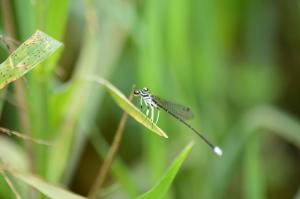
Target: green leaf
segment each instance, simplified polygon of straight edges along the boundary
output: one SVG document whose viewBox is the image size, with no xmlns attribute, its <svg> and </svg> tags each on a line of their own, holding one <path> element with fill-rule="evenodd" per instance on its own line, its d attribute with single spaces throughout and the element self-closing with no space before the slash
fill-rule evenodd
<svg viewBox="0 0 300 199">
<path fill-rule="evenodd" d="M 61 43 L 48 36 L 48 35 L 40 31 L 36 31 L 33 35 L 17 48 L 0 66 L 0 90 L 4 87 L 9 83 L 16 80 L 24 75 L 44 60 L 49 56 L 62 45 Z"/>
<path fill-rule="evenodd" d="M 239 165 L 239 159 L 244 151 L 244 148 L 248 143 L 250 139 L 257 139 L 258 133 L 266 132 L 270 132 L 274 133 L 292 143 L 297 147 L 300 148 L 300 124 L 298 120 L 294 117 L 274 107 L 270 106 L 257 106 L 259 107 L 253 108 L 242 117 L 241 121 L 237 122 L 236 124 L 239 133 L 234 132 L 227 135 L 225 140 L 223 144 L 224 151 L 226 151 L 226 157 L 222 160 L 216 160 L 213 165 L 212 169 L 212 173 L 217 177 L 217 181 L 213 183 L 215 187 L 218 192 L 215 192 L 214 198 L 218 198 L 224 195 L 229 183 L 231 175 L 236 171 L 236 169 Z"/>
<path fill-rule="evenodd" d="M 102 85 L 110 94 L 116 103 L 125 111 L 136 120 L 152 131 L 160 136 L 167 138 L 169 138 L 168 137 L 163 130 L 162 130 L 147 117 L 146 117 L 144 113 L 143 113 L 127 99 L 127 97 L 122 94 L 117 88 L 107 81 L 106 80 L 99 77 L 92 76 L 92 77 L 88 79 L 96 82 Z"/>
<path fill-rule="evenodd" d="M 243 120 L 243 125 L 247 130 L 248 134 L 245 135 L 248 136 L 257 129 L 265 129 L 277 134 L 279 136 L 294 144 L 296 147 L 300 148 L 300 125 L 299 120 L 290 114 L 286 113 L 281 110 L 271 106 L 259 106 L 259 107 L 251 109 L 245 116 Z"/>
<path fill-rule="evenodd" d="M 48 197 L 52 199 L 64 199 L 62 198 L 71 199 L 86 199 L 86 197 L 83 197 L 68 191 L 64 189 L 57 186 L 51 184 L 30 174 L 9 170 L 9 171 L 15 178 L 20 180 L 27 184 L 28 185 L 35 188 Z"/>
<path fill-rule="evenodd" d="M 27 171 L 29 168 L 29 162 L 27 158 L 26 153 L 23 148 L 14 142 L 13 140 L 6 137 L 1 136 L 0 143 L 0 160 L 2 160 L 7 164 L 10 166 L 14 166 L 12 167 L 22 171 Z"/>
<path fill-rule="evenodd" d="M 29 169 L 29 160 L 25 150 L 18 144 L 13 140 L 7 137 L 1 136 L 0 143 L 0 162 L 4 162 L 5 164 L 11 168 L 18 169 L 16 170 L 23 171 L 28 171 Z M 0 194 L 1 198 L 15 198 L 12 192 L 7 184 L 1 176 L 0 179 Z M 26 187 L 22 186 L 17 186 L 20 192 L 27 190 Z"/>
<path fill-rule="evenodd" d="M 172 164 L 171 166 L 165 174 L 158 182 L 155 186 L 144 194 L 138 197 L 137 199 L 156 199 L 163 198 L 167 192 L 178 171 L 182 164 L 185 158 L 186 158 L 190 151 L 193 145 L 192 141 L 190 144 L 188 144 L 178 157 L 175 160 Z"/>
</svg>

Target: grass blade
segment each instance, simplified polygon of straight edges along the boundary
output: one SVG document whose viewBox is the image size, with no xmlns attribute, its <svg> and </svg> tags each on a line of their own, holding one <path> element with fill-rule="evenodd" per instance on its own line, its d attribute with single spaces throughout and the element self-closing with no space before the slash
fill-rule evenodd
<svg viewBox="0 0 300 199">
<path fill-rule="evenodd" d="M 86 198 L 70 192 L 59 187 L 48 183 L 30 174 L 13 171 L 9 170 L 12 175 L 16 178 L 30 186 L 33 187 L 48 197 L 52 199 L 60 199 L 64 198 L 71 199 L 86 199 Z"/>
<path fill-rule="evenodd" d="M 228 155 L 222 161 L 221 165 L 218 159 L 214 164 L 212 173 L 217 177 L 218 181 L 214 183 L 217 191 L 219 192 L 215 192 L 214 198 L 220 197 L 224 195 L 227 187 L 230 180 L 230 176 L 235 172 L 240 160 L 239 159 L 247 142 L 251 139 L 257 139 L 252 137 L 257 135 L 257 133 L 265 132 L 269 132 L 276 133 L 280 137 L 292 143 L 297 147 L 300 148 L 300 125 L 297 119 L 290 115 L 286 114 L 286 113 L 271 106 L 260 106 L 252 109 L 244 115 L 240 122 L 235 125 L 239 127 L 238 133 L 231 133 L 227 135 L 223 145 L 224 150 Z"/>
<path fill-rule="evenodd" d="M 149 118 L 144 115 L 146 114 L 143 113 L 126 98 L 126 96 L 121 93 L 117 88 L 107 81 L 106 80 L 99 77 L 98 77 L 93 76 L 88 79 L 98 83 L 105 87 L 105 88 L 110 94 L 116 103 L 125 111 L 136 120 L 152 131 L 160 136 L 167 138 L 169 138 L 168 137 L 163 130 L 161 130 L 158 126 L 151 122 Z"/>
<path fill-rule="evenodd" d="M 16 198 L 17 199 L 22 199 L 19 193 L 15 187 L 13 183 L 9 178 L 4 171 L 1 171 L 0 173 L 10 188 L 11 190 L 14 194 Z"/>
<path fill-rule="evenodd" d="M 144 194 L 138 197 L 137 199 L 151 199 L 155 198 L 156 199 L 163 198 L 167 192 L 172 182 L 175 177 L 185 158 L 186 158 L 190 151 L 193 145 L 193 143 L 189 143 L 181 153 L 175 160 L 172 164 L 171 166 L 162 178 L 154 187 Z"/>
<path fill-rule="evenodd" d="M 4 87 L 9 83 L 16 80 L 24 75 L 49 56 L 62 45 L 61 43 L 48 36 L 48 35 L 40 31 L 36 31 L 33 35 L 17 48 L 0 66 L 0 90 Z"/>
</svg>

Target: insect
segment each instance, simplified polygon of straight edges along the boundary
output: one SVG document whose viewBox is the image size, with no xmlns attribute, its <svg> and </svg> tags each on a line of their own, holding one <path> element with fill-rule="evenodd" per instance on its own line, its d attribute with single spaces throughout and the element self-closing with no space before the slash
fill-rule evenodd
<svg viewBox="0 0 300 199">
<path fill-rule="evenodd" d="M 185 106 L 170 102 L 154 95 L 150 92 L 148 88 L 144 88 L 140 90 L 135 90 L 134 93 L 135 96 L 140 96 L 140 103 L 142 112 L 146 111 L 146 115 L 148 118 L 150 111 L 151 113 L 150 119 L 152 123 L 153 121 L 154 123 L 154 118 L 155 110 L 157 111 L 157 115 L 156 117 L 155 124 L 157 124 L 160 114 L 160 109 L 164 110 L 166 112 L 182 123 L 190 129 L 202 139 L 217 155 L 222 156 L 223 152 L 222 151 L 219 147 L 212 144 L 203 134 L 198 131 L 188 123 L 185 121 L 192 118 L 193 114 L 190 108 Z M 145 109 L 143 111 L 143 105 L 145 105 Z"/>
</svg>

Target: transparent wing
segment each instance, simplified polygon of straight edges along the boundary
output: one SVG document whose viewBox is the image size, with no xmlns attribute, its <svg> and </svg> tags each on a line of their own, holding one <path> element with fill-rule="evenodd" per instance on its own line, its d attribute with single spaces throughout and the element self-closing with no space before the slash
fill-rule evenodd
<svg viewBox="0 0 300 199">
<path fill-rule="evenodd" d="M 156 96 L 154 96 L 154 100 L 161 106 L 162 106 L 174 114 L 178 116 L 184 120 L 188 120 L 193 118 L 193 113 L 190 108 L 179 104 L 174 103 Z"/>
</svg>

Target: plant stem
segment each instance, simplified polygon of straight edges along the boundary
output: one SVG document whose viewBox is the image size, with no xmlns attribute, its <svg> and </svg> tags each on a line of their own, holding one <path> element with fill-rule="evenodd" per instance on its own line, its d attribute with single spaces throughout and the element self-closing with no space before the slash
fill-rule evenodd
<svg viewBox="0 0 300 199">
<path fill-rule="evenodd" d="M 95 182 L 92 187 L 88 195 L 88 198 L 93 199 L 95 198 L 98 192 L 100 192 L 102 186 L 106 178 L 108 172 L 111 166 L 115 156 L 119 148 L 120 144 L 123 134 L 125 125 L 128 118 L 128 115 L 125 111 L 122 115 L 121 119 L 115 134 L 111 147 L 107 155 L 101 168 L 100 169 Z M 133 93 L 134 87 L 133 85 L 132 90 L 129 96 L 129 100 L 131 101 L 133 97 Z"/>
</svg>

